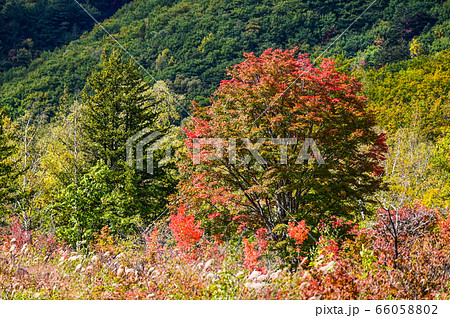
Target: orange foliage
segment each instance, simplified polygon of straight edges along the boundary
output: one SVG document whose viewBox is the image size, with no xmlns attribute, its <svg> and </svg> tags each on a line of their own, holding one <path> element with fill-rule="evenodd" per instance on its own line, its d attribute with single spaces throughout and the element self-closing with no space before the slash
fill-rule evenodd
<svg viewBox="0 0 450 318">
<path fill-rule="evenodd" d="M 294 222 L 289 222 L 288 235 L 296 241 L 296 246 L 301 246 L 306 238 L 309 232 L 309 228 L 308 230 L 305 223 L 305 220 L 301 220 L 296 226 Z"/>
<path fill-rule="evenodd" d="M 176 215 L 172 215 L 171 220 L 169 227 L 172 230 L 174 237 L 178 244 L 178 248 L 183 251 L 187 252 L 191 250 L 195 243 L 199 242 L 204 232 L 200 228 L 200 224 L 196 222 L 193 215 L 186 215 L 186 207 L 182 206 L 178 208 L 178 212 Z"/>
</svg>

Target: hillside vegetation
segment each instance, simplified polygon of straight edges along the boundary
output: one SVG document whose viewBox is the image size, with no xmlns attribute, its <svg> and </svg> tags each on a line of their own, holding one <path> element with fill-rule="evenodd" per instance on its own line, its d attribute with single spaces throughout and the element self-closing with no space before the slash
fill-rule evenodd
<svg viewBox="0 0 450 318">
<path fill-rule="evenodd" d="M 450 299 L 450 1 L 412 0 L 344 1 L 200 0 L 168 1 L 138 0 L 126 4 L 102 24 L 114 39 L 97 25 L 73 41 L 65 18 L 50 20 L 52 26 L 63 22 L 62 28 L 47 29 L 42 19 L 26 33 L 2 35 L 0 104 L 0 299 Z M 16 2 L 15 9 L 23 7 L 30 16 L 36 16 L 40 4 L 53 13 L 59 5 L 70 9 L 69 1 Z M 41 29 L 50 35 L 40 49 L 22 46 Z M 103 1 L 92 1 L 88 7 L 100 18 L 123 3 L 106 8 Z M 2 15 L 8 16 L 14 2 L 2 2 Z M 14 58 L 6 57 L 6 49 L 12 48 Z M 423 307 L 412 308 L 420 315 Z"/>
<path fill-rule="evenodd" d="M 75 1 L 67 0 L 33 0 L 29 1 L 19 0 L 1 0 L 0 5 L 0 18 L 2 22 L 0 26 L 0 71 L 4 71 L 16 66 L 28 66 L 32 60 L 40 56 L 43 51 L 50 51 L 78 38 L 82 33 L 91 29 L 94 22 Z M 94 0 L 89 2 L 79 1 L 96 19 L 102 20 L 110 16 L 125 3 L 130 1 L 124 0 L 107 1 L 103 0 Z"/>
<path fill-rule="evenodd" d="M 415 37 L 420 41 L 424 53 L 435 53 L 450 46 L 450 27 L 448 21 L 450 14 L 450 2 L 442 0 L 410 0 L 406 1 L 388 0 L 377 0 L 351 27 L 342 37 L 337 38 L 371 3 L 365 0 L 339 1 L 307 1 L 195 0 L 171 1 L 137 0 L 126 5 L 102 24 L 157 80 L 165 80 L 173 91 L 205 105 L 220 81 L 226 77 L 226 68 L 242 61 L 244 52 L 254 52 L 258 55 L 268 48 L 290 49 L 296 46 L 302 51 L 316 57 L 326 50 L 327 46 L 337 40 L 325 57 L 341 55 L 347 58 L 356 58 L 355 63 L 375 67 L 410 58 L 410 42 Z M 16 67 L 1 74 L 0 104 L 6 106 L 11 114 L 21 114 L 37 101 L 53 113 L 63 91 L 73 94 L 84 87 L 87 76 L 98 67 L 100 56 L 105 48 L 109 50 L 117 44 L 99 27 L 95 26 L 92 31 L 53 52 L 45 51 L 28 66 Z M 80 21 L 88 21 L 87 16 Z M 51 39 L 61 34 L 54 34 Z"/>
</svg>

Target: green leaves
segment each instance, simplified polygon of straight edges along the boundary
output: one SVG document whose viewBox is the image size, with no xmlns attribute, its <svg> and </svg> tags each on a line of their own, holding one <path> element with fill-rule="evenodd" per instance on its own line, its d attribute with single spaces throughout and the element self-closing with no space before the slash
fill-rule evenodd
<svg viewBox="0 0 450 318">
<path fill-rule="evenodd" d="M 11 139 L 11 131 L 8 131 L 10 122 L 4 111 L 0 109 L 0 214 L 5 209 L 5 205 L 11 198 L 11 196 L 15 189 L 14 189 L 19 172 L 13 158 L 13 155 L 16 151 Z"/>
<path fill-rule="evenodd" d="M 88 79 L 87 84 L 82 93 L 84 120 L 84 130 L 89 143 L 89 151 L 94 160 L 103 160 L 112 169 L 116 169 L 123 157 L 126 140 L 142 129 L 153 125 L 156 119 L 155 97 L 153 96 L 149 86 L 143 79 L 141 73 L 132 61 L 125 62 L 123 57 L 118 51 L 114 51 L 110 58 L 103 54 L 102 71 L 93 73 Z"/>
<path fill-rule="evenodd" d="M 157 160 L 161 159 L 165 149 L 156 149 L 153 160 L 156 167 L 152 175 L 135 169 L 136 160 L 131 159 L 132 167 L 126 165 L 126 150 L 127 140 L 141 131 L 146 131 L 144 139 L 156 131 L 161 135 L 170 131 L 172 119 L 178 116 L 175 105 L 177 97 L 167 97 L 165 83 L 157 83 L 155 89 L 150 87 L 133 61 L 126 61 L 118 51 L 114 51 L 109 58 L 104 52 L 102 59 L 102 70 L 92 74 L 82 94 L 83 101 L 82 110 L 82 150 L 87 153 L 87 164 L 91 166 L 79 180 L 75 180 L 63 190 L 56 207 L 59 212 L 58 223 L 60 234 L 73 244 L 78 240 L 91 240 L 93 233 L 108 225 L 112 232 L 117 235 L 130 234 L 145 223 L 153 220 L 166 210 L 167 196 L 173 192 L 176 177 L 172 161 L 163 167 L 156 166 Z M 150 147 L 157 141 L 152 139 L 143 146 Z M 142 160 L 148 159 L 146 154 Z"/>
<path fill-rule="evenodd" d="M 226 75 L 226 68 L 242 61 L 244 52 L 254 52 L 260 54 L 268 47 L 287 49 L 297 47 L 315 57 L 320 55 L 361 13 L 363 7 L 369 5 L 361 0 L 334 0 L 332 5 L 320 0 L 298 1 L 289 0 L 251 1 L 240 1 L 236 2 L 203 0 L 190 1 L 149 1 L 137 0 L 124 7 L 108 20 L 98 20 L 156 79 L 175 82 L 177 76 L 183 76 L 195 85 L 183 87 L 180 93 L 204 106 L 208 104 L 210 96 Z M 66 0 L 44 1 L 45 7 L 37 9 L 33 3 L 26 3 L 32 10 L 32 19 L 24 18 L 23 14 L 18 14 L 12 3 L 23 8 L 22 4 L 7 0 L 7 7 L 4 11 L 5 22 L 0 29 L 6 37 L 17 41 L 14 46 L 0 38 L 0 69 L 7 69 L 14 65 L 27 63 L 30 52 L 33 58 L 28 70 L 17 66 L 0 77 L 0 104 L 7 105 L 11 115 L 15 116 L 24 110 L 18 108 L 19 101 L 36 91 L 48 92 L 50 106 L 55 106 L 63 92 L 64 84 L 72 92 L 82 88 L 89 74 L 99 68 L 99 52 L 103 47 L 112 48 L 118 45 L 96 25 L 90 33 L 80 34 L 94 24 L 75 2 Z M 417 38 L 426 53 L 434 53 L 450 47 L 448 25 L 443 1 L 423 0 L 419 1 L 376 1 L 368 12 L 358 19 L 358 23 L 335 43 L 328 52 L 328 56 L 342 55 L 346 58 L 356 57 L 360 65 L 380 66 L 410 57 L 409 46 L 413 37 Z M 97 17 L 94 7 L 100 12 L 110 12 L 125 1 L 116 1 L 114 6 L 104 0 L 88 1 L 92 6 L 85 7 Z M 19 31 L 30 30 L 33 35 L 23 38 Z M 73 41 L 65 47 L 58 47 L 69 39 Z M 11 28 L 9 20 L 16 21 Z"/>
<path fill-rule="evenodd" d="M 73 183 L 63 190 L 61 195 L 54 207 L 58 212 L 57 216 L 58 233 L 69 243 L 74 244 L 78 241 L 86 240 L 91 241 L 94 237 L 94 232 L 98 232 L 107 224 L 111 231 L 117 235 L 121 234 L 124 235 L 133 233 L 143 221 L 141 217 L 139 201 L 139 197 L 135 194 L 137 185 L 135 172 L 131 169 L 125 172 L 125 177 L 119 176 L 108 168 L 104 163 L 99 162 L 84 175 L 78 183 Z M 126 183 L 121 185 L 124 179 Z"/>
</svg>

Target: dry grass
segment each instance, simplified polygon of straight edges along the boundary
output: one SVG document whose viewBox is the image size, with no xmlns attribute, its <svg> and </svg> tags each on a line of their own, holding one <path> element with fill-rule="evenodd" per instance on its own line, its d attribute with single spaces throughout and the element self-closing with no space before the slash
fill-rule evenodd
<svg viewBox="0 0 450 318">
<path fill-rule="evenodd" d="M 78 252 L 61 245 L 52 244 L 52 248 L 45 248 L 42 242 L 33 244 L 21 244 L 13 239 L 3 240 L 0 247 L 0 291 L 2 299 L 193 299 L 400 299 L 449 299 L 449 272 L 440 271 L 441 259 L 437 259 L 435 265 L 430 259 L 434 252 L 424 244 L 431 253 L 416 249 L 417 256 L 412 267 L 406 272 L 391 269 L 369 260 L 361 252 L 361 247 L 354 244 L 344 248 L 340 254 L 331 255 L 321 254 L 302 269 L 295 272 L 277 269 L 279 263 L 266 261 L 262 272 L 245 268 L 242 248 L 227 243 L 217 244 L 202 240 L 195 249 L 188 252 L 179 250 L 176 245 L 169 242 L 161 243 L 156 237 L 142 245 L 130 241 L 116 242 L 104 232 L 96 242 Z M 433 281 L 423 282 L 434 271 Z"/>
</svg>

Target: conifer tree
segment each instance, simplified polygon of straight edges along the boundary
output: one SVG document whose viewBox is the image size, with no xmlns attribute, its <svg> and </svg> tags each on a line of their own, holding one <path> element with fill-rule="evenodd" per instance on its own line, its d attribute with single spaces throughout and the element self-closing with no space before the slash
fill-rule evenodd
<svg viewBox="0 0 450 318">
<path fill-rule="evenodd" d="M 58 231 L 65 240 L 72 243 L 83 240 L 92 240 L 94 232 L 98 232 L 107 224 L 114 234 L 128 234 L 152 221 L 166 209 L 167 196 L 174 191 L 175 183 L 169 167 L 155 167 L 153 175 L 128 166 L 126 160 L 127 140 L 143 130 L 148 134 L 158 131 L 160 136 L 169 129 L 168 120 L 161 120 L 160 107 L 164 102 L 154 89 L 144 80 L 141 73 L 133 61 L 126 61 L 119 51 L 114 51 L 109 58 L 104 53 L 102 59 L 102 70 L 93 73 L 87 81 L 87 85 L 82 92 L 82 114 L 83 122 L 80 134 L 84 139 L 82 144 L 88 158 L 88 166 L 84 174 L 78 177 L 79 183 L 75 182 L 64 189 L 57 208 L 60 212 L 58 223 L 59 227 Z M 158 157 L 164 155 L 162 150 L 154 155 Z M 145 145 L 150 147 L 156 139 Z"/>
<path fill-rule="evenodd" d="M 116 49 L 108 59 L 105 52 L 102 57 L 102 70 L 94 73 L 88 78 L 86 86 L 82 93 L 84 118 L 85 122 L 84 129 L 88 145 L 88 151 L 94 161 L 103 160 L 111 170 L 120 169 L 120 162 L 124 161 L 125 145 L 126 140 L 142 129 L 153 126 L 157 116 L 155 109 L 155 102 L 151 94 L 151 88 L 143 79 L 139 70 L 132 61 L 125 62 L 123 56 Z"/>
</svg>

